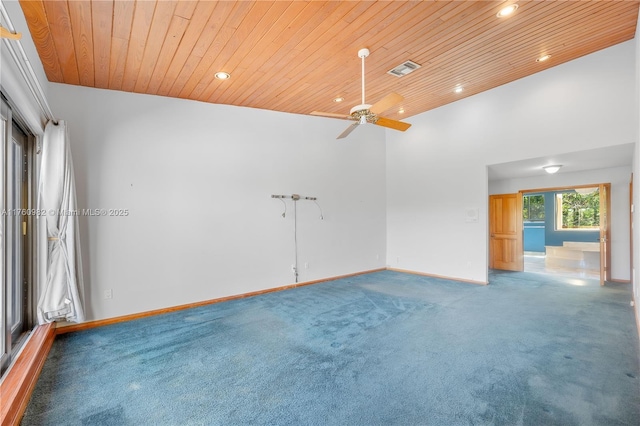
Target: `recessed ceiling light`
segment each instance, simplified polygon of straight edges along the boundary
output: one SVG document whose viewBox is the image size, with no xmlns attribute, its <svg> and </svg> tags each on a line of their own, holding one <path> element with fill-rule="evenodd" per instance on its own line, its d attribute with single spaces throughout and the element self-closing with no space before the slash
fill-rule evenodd
<svg viewBox="0 0 640 426">
<path fill-rule="evenodd" d="M 507 17 L 511 15 L 517 10 L 518 6 L 517 4 L 511 4 L 505 7 L 504 7 L 498 12 L 496 16 L 499 18 L 502 18 Z"/>
<path fill-rule="evenodd" d="M 549 59 L 550 59 L 551 55 L 547 54 L 543 55 L 536 59 L 536 62 L 543 62 Z"/>
<path fill-rule="evenodd" d="M 400 108 L 398 111 L 399 114 L 404 114 L 405 111 L 404 108 Z"/>
<path fill-rule="evenodd" d="M 461 93 L 463 90 L 464 89 L 460 86 L 456 86 L 454 90 L 455 93 Z"/>
<path fill-rule="evenodd" d="M 230 78 L 230 74 L 225 72 L 218 72 L 214 75 L 216 79 L 225 80 Z"/>
<path fill-rule="evenodd" d="M 339 103 L 345 100 L 344 99 L 343 97 L 337 97 L 333 99 L 333 102 Z"/>
</svg>

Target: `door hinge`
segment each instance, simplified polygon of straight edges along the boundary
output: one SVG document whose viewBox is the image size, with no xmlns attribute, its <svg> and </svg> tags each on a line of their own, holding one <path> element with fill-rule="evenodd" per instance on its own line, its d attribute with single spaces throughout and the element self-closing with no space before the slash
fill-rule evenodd
<svg viewBox="0 0 640 426">
<path fill-rule="evenodd" d="M 26 152 L 24 152 L 23 155 L 23 167 L 22 180 L 23 182 L 27 182 L 28 178 L 28 158 Z"/>
<path fill-rule="evenodd" d="M 27 223 L 28 222 L 24 221 L 22 223 L 22 230 L 23 236 L 26 236 L 27 234 Z"/>
</svg>

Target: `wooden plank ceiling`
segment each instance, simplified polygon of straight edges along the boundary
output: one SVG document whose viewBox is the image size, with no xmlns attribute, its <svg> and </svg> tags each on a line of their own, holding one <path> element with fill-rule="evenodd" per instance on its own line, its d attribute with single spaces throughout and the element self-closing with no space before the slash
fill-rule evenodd
<svg viewBox="0 0 640 426">
<path fill-rule="evenodd" d="M 370 104 L 395 91 L 406 99 L 383 115 L 399 120 L 512 81 L 630 39 L 635 35 L 639 1 L 518 1 L 518 10 L 509 18 L 496 18 L 497 11 L 508 3 L 497 1 L 191 1 L 19 0 L 49 80 L 55 82 L 304 114 L 317 110 L 347 115 L 351 107 L 361 103 L 361 66 L 357 51 L 365 46 L 372 52 L 366 60 L 366 100 Z M 386 72 L 408 59 L 423 66 L 400 79 Z M 232 74 L 228 81 L 213 78 L 218 70 Z M 544 53 L 552 56 L 546 62 L 535 62 Z M 332 102 L 335 97 L 344 97 L 343 103 Z M 463 87 L 462 93 L 453 93 L 456 86 Z"/>
</svg>

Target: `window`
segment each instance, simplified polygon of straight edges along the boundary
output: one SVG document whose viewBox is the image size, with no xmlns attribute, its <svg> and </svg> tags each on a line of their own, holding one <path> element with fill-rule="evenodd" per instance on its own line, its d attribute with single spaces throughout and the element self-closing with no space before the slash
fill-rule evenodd
<svg viewBox="0 0 640 426">
<path fill-rule="evenodd" d="M 545 214 L 544 195 L 523 195 L 523 219 L 526 221 L 545 221 Z"/>
<path fill-rule="evenodd" d="M 30 271 L 32 247 L 31 240 L 31 217 L 27 213 L 31 206 L 31 187 L 30 158 L 33 139 L 19 125 L 10 108 L 4 100 L 0 100 L 0 181 L 2 185 L 2 195 L 0 199 L 0 355 L 0 370 L 4 372 L 25 340 L 26 333 L 34 323 L 33 310 L 32 275 Z"/>
<path fill-rule="evenodd" d="M 556 194 L 556 230 L 595 230 L 599 229 L 600 223 L 600 195 L 597 187 L 592 188 L 581 188 Z"/>
</svg>

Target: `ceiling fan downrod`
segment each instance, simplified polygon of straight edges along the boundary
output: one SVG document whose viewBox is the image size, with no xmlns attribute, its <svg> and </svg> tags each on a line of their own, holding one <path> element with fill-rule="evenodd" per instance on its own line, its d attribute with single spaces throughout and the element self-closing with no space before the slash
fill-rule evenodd
<svg viewBox="0 0 640 426">
<path fill-rule="evenodd" d="M 362 60 L 362 100 L 361 104 L 365 106 L 365 58 L 369 56 L 370 52 L 368 48 L 363 48 L 358 51 L 358 55 Z"/>
</svg>

